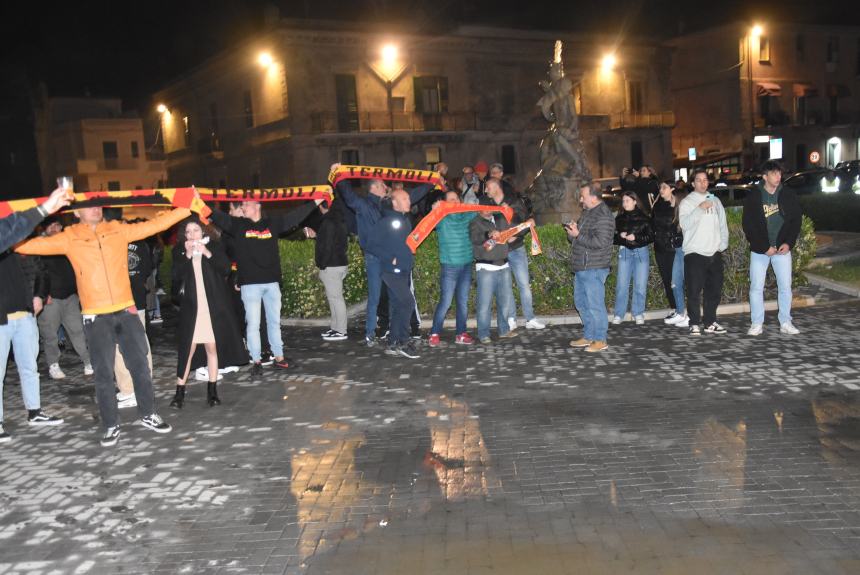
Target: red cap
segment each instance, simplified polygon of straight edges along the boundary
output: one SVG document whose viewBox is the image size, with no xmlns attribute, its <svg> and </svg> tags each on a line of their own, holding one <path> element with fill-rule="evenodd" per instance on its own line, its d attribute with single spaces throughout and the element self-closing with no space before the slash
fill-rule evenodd
<svg viewBox="0 0 860 575">
<path fill-rule="evenodd" d="M 489 168 L 487 163 L 483 161 L 478 161 L 474 166 L 474 171 L 476 172 L 483 173 L 487 173 Z"/>
</svg>

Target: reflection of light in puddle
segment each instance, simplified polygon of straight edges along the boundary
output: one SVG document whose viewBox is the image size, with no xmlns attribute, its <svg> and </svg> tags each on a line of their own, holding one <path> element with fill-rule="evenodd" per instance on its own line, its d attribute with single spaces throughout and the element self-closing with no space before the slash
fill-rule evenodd
<svg viewBox="0 0 860 575">
<path fill-rule="evenodd" d="M 784 415 L 783 411 L 779 410 L 778 410 L 774 412 L 774 417 L 776 421 L 778 427 L 778 431 L 782 434 L 783 428 L 783 423 Z"/>
<path fill-rule="evenodd" d="M 698 490 L 707 493 L 713 490 L 718 496 L 712 498 L 715 505 L 725 508 L 738 508 L 743 506 L 745 497 L 744 492 L 744 473 L 746 458 L 746 442 L 747 430 L 745 422 L 741 421 L 732 429 L 711 417 L 696 431 L 693 453 L 700 462 L 698 473 L 699 479 L 694 482 Z"/>
<path fill-rule="evenodd" d="M 442 397 L 437 410 L 427 410 L 427 416 L 430 420 L 431 450 L 425 458 L 425 464 L 432 467 L 443 495 L 448 501 L 461 501 L 466 498 L 488 494 L 489 489 L 500 487 L 501 483 L 493 474 L 490 463 L 490 455 L 485 445 L 478 420 L 472 417 L 467 405 L 463 402 Z"/>
</svg>

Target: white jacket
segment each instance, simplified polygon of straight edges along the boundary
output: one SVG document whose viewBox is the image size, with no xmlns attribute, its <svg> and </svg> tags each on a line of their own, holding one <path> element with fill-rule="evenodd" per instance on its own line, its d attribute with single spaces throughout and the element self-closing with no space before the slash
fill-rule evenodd
<svg viewBox="0 0 860 575">
<path fill-rule="evenodd" d="M 683 235 L 683 251 L 685 255 L 697 254 L 709 257 L 718 251 L 722 252 L 727 249 L 729 237 L 725 211 L 719 199 L 711 194 L 703 194 L 693 191 L 681 203 L 679 209 L 679 222 Z M 706 200 L 711 200 L 714 204 L 712 208 L 705 210 L 697 207 Z"/>
</svg>

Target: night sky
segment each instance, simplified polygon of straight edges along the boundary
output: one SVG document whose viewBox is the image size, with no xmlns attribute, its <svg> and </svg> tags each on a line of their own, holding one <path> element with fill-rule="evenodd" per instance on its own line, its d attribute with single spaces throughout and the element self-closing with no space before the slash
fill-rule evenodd
<svg viewBox="0 0 860 575">
<path fill-rule="evenodd" d="M 745 2 L 737 0 L 713 0 L 708 2 L 661 0 L 579 2 L 539 0 L 510 1 L 460 0 L 408 1 L 376 0 L 301 0 L 266 2 L 260 0 L 232 1 L 219 0 L 175 2 L 157 0 L 138 3 L 91 1 L 50 4 L 30 1 L 21 13 L 23 3 L 4 2 L 3 12 L 16 6 L 16 14 L 4 14 L 3 22 L 16 24 L 12 33 L 3 37 L 2 70 L 7 82 L 12 76 L 33 86 L 44 81 L 50 96 L 107 96 L 124 98 L 127 109 L 149 105 L 149 96 L 175 77 L 219 51 L 252 37 L 263 25 L 266 5 L 279 7 L 281 17 L 408 22 L 410 32 L 441 33 L 462 23 L 534 28 L 597 31 L 616 34 L 670 37 L 683 28 L 688 31 L 736 20 L 787 21 L 860 25 L 855 1 L 843 0 Z"/>
</svg>

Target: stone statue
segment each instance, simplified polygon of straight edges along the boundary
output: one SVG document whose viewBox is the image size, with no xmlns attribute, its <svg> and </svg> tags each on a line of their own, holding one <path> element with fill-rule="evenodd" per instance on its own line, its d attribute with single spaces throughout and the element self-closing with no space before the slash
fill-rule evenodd
<svg viewBox="0 0 860 575">
<path fill-rule="evenodd" d="M 541 169 L 536 176 L 529 192 L 532 198 L 539 221 L 561 221 L 578 211 L 578 199 L 576 195 L 581 184 L 592 180 L 579 130 L 579 124 L 571 80 L 565 76 L 562 60 L 562 42 L 556 40 L 553 59 L 549 71 L 549 81 L 542 81 L 539 85 L 545 93 L 538 102 L 545 120 L 552 123 L 540 146 Z"/>
</svg>

